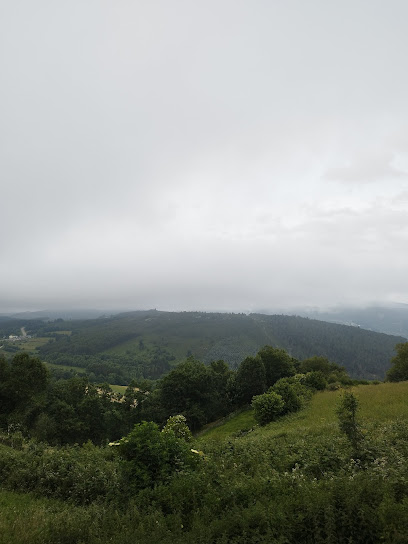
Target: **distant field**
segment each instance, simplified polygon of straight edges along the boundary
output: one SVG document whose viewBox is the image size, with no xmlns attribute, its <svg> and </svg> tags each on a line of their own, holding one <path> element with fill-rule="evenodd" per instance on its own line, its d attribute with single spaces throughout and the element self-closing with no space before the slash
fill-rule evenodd
<svg viewBox="0 0 408 544">
<path fill-rule="evenodd" d="M 15 343 L 15 345 L 18 345 L 21 349 L 25 351 L 29 351 L 33 352 L 34 351 L 39 347 L 46 344 L 50 341 L 50 338 L 44 337 L 34 337 L 36 338 L 32 338 L 18 342 Z"/>
<path fill-rule="evenodd" d="M 44 337 L 36 337 L 30 338 L 25 340 L 17 341 L 11 343 L 7 341 L 2 343 L 5 345 L 7 344 L 10 345 L 15 346 L 21 350 L 30 352 L 35 353 L 37 348 L 46 344 L 50 341 L 50 338 Z"/>
<path fill-rule="evenodd" d="M 64 335 L 71 336 L 72 332 L 71 330 L 63 330 L 59 331 L 55 331 L 55 334 L 59 334 Z"/>
<path fill-rule="evenodd" d="M 125 394 L 125 392 L 127 388 L 127 386 L 117 385 L 110 384 L 111 389 L 115 392 L 122 393 L 120 394 Z"/>
<path fill-rule="evenodd" d="M 408 419 L 408 382 L 398 382 L 354 387 L 350 389 L 359 400 L 359 416 L 362 426 L 374 423 L 381 424 L 399 419 L 404 420 Z M 264 427 L 261 431 L 273 436 L 292 433 L 299 434 L 320 434 L 323 428 L 325 433 L 338 433 L 336 409 L 341 392 L 324 391 L 314 395 L 309 405 L 304 409 L 296 413 L 281 418 Z M 245 431 L 254 427 L 256 423 L 253 416 L 253 411 L 249 410 L 236 416 L 217 427 L 211 428 L 200 436 L 199 441 L 208 439 L 215 440 L 221 440 L 240 431 Z"/>
</svg>

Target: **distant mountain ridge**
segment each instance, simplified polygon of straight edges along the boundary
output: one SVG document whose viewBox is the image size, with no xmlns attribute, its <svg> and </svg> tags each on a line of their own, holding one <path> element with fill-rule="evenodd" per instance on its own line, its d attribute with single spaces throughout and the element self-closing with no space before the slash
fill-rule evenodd
<svg viewBox="0 0 408 544">
<path fill-rule="evenodd" d="M 323 311 L 321 310 L 301 310 L 297 312 L 300 316 L 326 321 L 355 326 L 359 326 L 365 329 L 388 334 L 402 336 L 408 338 L 408 304 L 399 303 L 396 303 L 385 306 L 373 306 L 362 308 L 345 307 Z"/>
</svg>

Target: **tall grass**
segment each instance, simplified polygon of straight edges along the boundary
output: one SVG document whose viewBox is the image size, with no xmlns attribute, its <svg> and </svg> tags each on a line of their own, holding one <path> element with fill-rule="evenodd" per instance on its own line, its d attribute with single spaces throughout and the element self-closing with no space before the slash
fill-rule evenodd
<svg viewBox="0 0 408 544">
<path fill-rule="evenodd" d="M 298 412 L 288 415 L 270 423 L 260 431 L 265 436 L 279 435 L 283 433 L 288 434 L 301 435 L 312 434 L 317 435 L 337 432 L 337 423 L 336 408 L 342 391 L 323 391 L 315 394 L 305 408 Z M 356 395 L 359 401 L 359 416 L 363 424 L 381 424 L 399 420 L 408 419 L 408 382 L 401 382 L 397 383 L 383 383 L 376 385 L 362 385 L 350 388 L 352 392 Z M 221 441 L 240 432 L 244 433 L 255 426 L 255 422 L 252 409 L 237 415 L 219 426 L 210 429 L 199 438 L 199 443 L 202 444 L 207 441 Z"/>
</svg>

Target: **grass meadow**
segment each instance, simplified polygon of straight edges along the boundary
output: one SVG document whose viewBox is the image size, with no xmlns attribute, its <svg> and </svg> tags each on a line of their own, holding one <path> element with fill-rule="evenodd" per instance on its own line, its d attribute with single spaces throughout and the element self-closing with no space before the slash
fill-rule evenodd
<svg viewBox="0 0 408 544">
<path fill-rule="evenodd" d="M 110 386 L 113 392 L 116 392 L 121 394 L 124 395 L 126 391 L 127 387 L 127 386 L 118 385 L 110 384 Z"/>
<path fill-rule="evenodd" d="M 281 418 L 269 424 L 262 429 L 262 433 L 269 436 L 279 435 L 283 433 L 296 435 L 315 434 L 337 432 L 337 421 L 336 410 L 342 391 L 324 391 L 316 393 L 306 407 L 300 411 Z M 383 383 L 375 385 L 362 385 L 349 388 L 359 400 L 359 417 L 362 425 L 384 424 L 399 419 L 408 419 L 408 382 L 401 382 L 397 383 Z M 256 424 L 252 408 L 203 432 L 198 439 L 200 443 L 210 440 L 215 441 L 221 441 L 235 434 L 244 433 L 253 428 Z"/>
</svg>

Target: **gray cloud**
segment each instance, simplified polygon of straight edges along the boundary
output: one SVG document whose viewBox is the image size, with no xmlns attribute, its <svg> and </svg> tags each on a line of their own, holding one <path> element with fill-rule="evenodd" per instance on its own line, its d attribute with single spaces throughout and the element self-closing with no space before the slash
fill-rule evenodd
<svg viewBox="0 0 408 544">
<path fill-rule="evenodd" d="M 408 179 L 408 172 L 403 171 L 393 166 L 393 161 L 394 157 L 392 153 L 382 150 L 378 153 L 367 154 L 354 157 L 350 164 L 345 167 L 331 168 L 324 174 L 323 179 L 331 181 L 356 182 L 360 182 L 365 183 L 375 181 L 386 181 L 395 178 L 404 178 Z"/>
<path fill-rule="evenodd" d="M 406 232 L 408 152 L 407 114 L 408 74 L 404 71 L 408 7 L 404 1 L 370 2 L 363 0 L 328 3 L 320 0 L 310 3 L 294 0 L 283 2 L 212 0 L 205 3 L 111 0 L 57 4 L 17 0 L 2 7 L 0 22 L 0 66 L 3 83 L 0 88 L 0 172 L 1 176 L 0 253 L 0 307 L 48 307 L 60 305 L 224 309 L 243 310 L 260 307 L 376 300 L 406 300 Z"/>
</svg>

